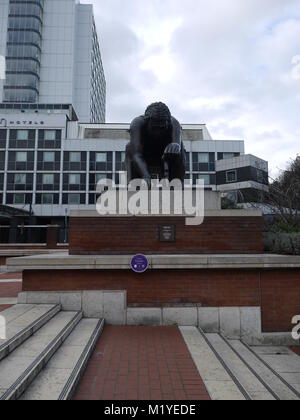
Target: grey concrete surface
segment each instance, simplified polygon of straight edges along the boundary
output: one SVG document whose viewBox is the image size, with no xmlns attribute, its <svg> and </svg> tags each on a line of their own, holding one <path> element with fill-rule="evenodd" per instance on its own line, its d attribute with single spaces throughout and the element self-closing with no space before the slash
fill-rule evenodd
<svg viewBox="0 0 300 420">
<path fill-rule="evenodd" d="M 234 376 L 243 387 L 246 391 L 252 400 L 259 399 L 275 400 L 271 393 L 267 390 L 259 380 L 248 368 L 234 352 L 222 338 L 219 334 L 206 334 L 207 338 Z"/>
<path fill-rule="evenodd" d="M 208 269 L 231 268 L 300 268 L 300 256 L 293 256 L 262 254 L 256 254 L 246 255 L 242 254 L 230 255 L 189 255 L 154 255 L 148 254 L 149 269 Z M 81 256 L 75 256 L 65 255 L 60 253 L 51 255 L 37 255 L 29 257 L 10 258 L 7 263 L 7 267 L 9 271 L 37 270 L 68 270 L 77 269 L 86 270 L 97 269 L 101 270 L 110 269 L 125 269 L 129 270 L 132 255 L 97 256 L 93 255 Z"/>
<path fill-rule="evenodd" d="M 41 370 L 50 359 L 62 343 L 68 336 L 80 320 L 79 313 L 73 312 L 60 312 L 30 338 L 22 345 L 16 349 L 4 359 L 0 363 L 0 389 L 5 391 L 1 398 L 10 399 L 14 399 L 18 398 L 35 378 Z"/>
<path fill-rule="evenodd" d="M 20 399 L 23 400 L 50 400 L 67 399 L 71 398 L 75 387 L 84 372 L 87 362 L 102 331 L 103 323 L 99 326 L 99 320 L 95 319 L 83 319 L 76 327 L 64 343 L 58 350 L 47 365 L 25 392 Z"/>
<path fill-rule="evenodd" d="M 180 327 L 180 330 L 198 370 L 212 400 L 246 400 L 242 394 L 232 379 L 229 375 L 199 332 L 196 327 Z"/>
<path fill-rule="evenodd" d="M 230 340 L 230 344 L 241 357 L 257 374 L 269 387 L 278 397 L 281 400 L 298 400 L 299 398 L 286 385 L 277 375 L 256 357 L 254 353 L 249 350 L 241 341 L 237 340 Z M 290 377 L 290 378 L 282 376 L 287 382 L 291 384 L 293 383 L 292 379 L 300 379 L 300 373 L 299 378 L 293 377 L 295 378 Z M 284 352 L 290 352 L 288 348 L 284 348 Z M 268 350 L 273 352 L 275 350 Z"/>
</svg>

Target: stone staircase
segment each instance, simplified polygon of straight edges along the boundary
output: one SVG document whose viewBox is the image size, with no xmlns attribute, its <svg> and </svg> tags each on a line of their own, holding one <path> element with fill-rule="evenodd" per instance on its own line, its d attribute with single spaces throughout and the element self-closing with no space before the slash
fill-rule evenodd
<svg viewBox="0 0 300 420">
<path fill-rule="evenodd" d="M 84 371 L 90 356 L 103 330 L 104 320 L 83 318 L 82 312 L 72 312 L 62 311 L 60 305 L 48 305 L 20 304 L 4 311 L 0 315 L 5 318 L 6 324 L 5 339 L 0 340 L 0 400 L 66 400 L 70 399 Z"/>
<path fill-rule="evenodd" d="M 181 331 L 191 353 L 200 374 L 213 400 L 214 399 L 253 400 L 300 400 L 300 358 L 286 347 L 251 347 L 238 339 L 228 339 L 218 333 L 205 333 L 200 329 L 189 327 L 181 327 Z"/>
</svg>

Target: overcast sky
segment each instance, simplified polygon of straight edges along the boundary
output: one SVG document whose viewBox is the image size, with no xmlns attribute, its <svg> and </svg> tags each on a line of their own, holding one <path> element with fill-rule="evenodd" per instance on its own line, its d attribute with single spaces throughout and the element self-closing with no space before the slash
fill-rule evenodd
<svg viewBox="0 0 300 420">
<path fill-rule="evenodd" d="M 300 153 L 300 120 L 299 116 L 300 94 L 300 0 L 85 0 L 81 3 L 93 3 L 107 83 L 107 122 L 129 122 L 136 116 L 142 114 L 149 103 L 160 100 L 168 104 L 173 115 L 183 123 L 206 123 L 214 139 L 218 140 L 243 139 L 246 143 L 246 151 L 270 161 L 271 176 L 286 166 L 286 162 Z"/>
</svg>

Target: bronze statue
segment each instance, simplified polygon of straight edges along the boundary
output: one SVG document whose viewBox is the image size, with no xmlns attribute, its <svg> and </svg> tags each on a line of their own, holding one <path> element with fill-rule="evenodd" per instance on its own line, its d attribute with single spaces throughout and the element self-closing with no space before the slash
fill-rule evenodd
<svg viewBox="0 0 300 420">
<path fill-rule="evenodd" d="M 185 150 L 181 138 L 181 125 L 171 114 L 169 109 L 165 104 L 158 102 L 150 105 L 147 109 L 144 115 L 136 118 L 132 121 L 130 129 L 131 140 L 126 149 L 126 164 L 128 177 L 128 181 L 135 179 L 144 179 L 151 186 L 151 178 L 172 180 L 179 179 L 184 183 L 185 173 Z"/>
</svg>

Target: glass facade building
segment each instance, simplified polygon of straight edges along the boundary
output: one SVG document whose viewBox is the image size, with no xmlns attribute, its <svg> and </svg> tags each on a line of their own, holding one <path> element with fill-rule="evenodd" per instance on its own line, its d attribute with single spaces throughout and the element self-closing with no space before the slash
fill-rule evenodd
<svg viewBox="0 0 300 420">
<path fill-rule="evenodd" d="M 82 4 L 77 0 L 0 0 L 0 59 L 5 57 L 5 70 L 0 80 L 0 105 L 14 104 L 21 105 L 23 109 L 31 105 L 49 105 L 62 106 L 68 104 L 72 105 L 79 120 L 85 123 L 104 123 L 106 111 L 106 84 L 97 31 L 95 23 L 92 5 Z"/>
<path fill-rule="evenodd" d="M 4 102 L 34 103 L 38 101 L 41 59 L 42 38 L 43 12 L 44 0 L 9 0 L 9 7 L 7 41 L 6 64 L 6 81 L 4 87 Z"/>
<path fill-rule="evenodd" d="M 92 50 L 92 77 L 91 84 L 92 82 L 91 105 L 91 122 L 94 123 L 101 121 L 105 121 L 106 97 L 106 84 L 100 50 L 99 45 L 97 32 L 94 20 L 93 23 L 93 27 Z"/>
</svg>

